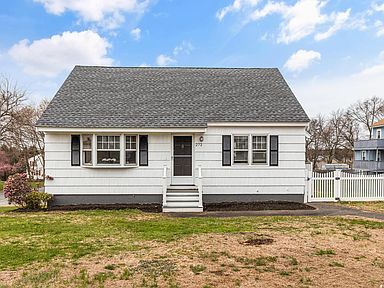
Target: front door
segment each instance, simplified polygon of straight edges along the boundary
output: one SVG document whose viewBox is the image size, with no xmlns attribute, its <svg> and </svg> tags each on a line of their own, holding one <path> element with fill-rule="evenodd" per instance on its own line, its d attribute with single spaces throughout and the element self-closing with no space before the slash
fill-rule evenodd
<svg viewBox="0 0 384 288">
<path fill-rule="evenodd" d="M 193 148 L 192 143 L 192 136 L 173 136 L 173 164 L 172 181 L 172 185 L 193 185 L 193 161 L 192 152 Z"/>
</svg>

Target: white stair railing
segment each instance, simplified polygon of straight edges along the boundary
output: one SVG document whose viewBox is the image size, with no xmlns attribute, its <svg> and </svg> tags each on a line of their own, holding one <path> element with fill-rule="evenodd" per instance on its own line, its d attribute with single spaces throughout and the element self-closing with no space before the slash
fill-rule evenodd
<svg viewBox="0 0 384 288">
<path fill-rule="evenodd" d="M 200 165 L 198 167 L 198 177 L 197 182 L 199 197 L 199 207 L 203 207 L 202 194 L 202 189 L 203 191 L 202 184 L 202 169 Z"/>
<path fill-rule="evenodd" d="M 167 202 L 166 200 L 167 188 L 167 167 L 168 166 L 164 165 L 163 170 L 163 177 L 162 175 L 163 183 L 162 187 L 163 197 L 163 206 L 166 206 Z"/>
</svg>

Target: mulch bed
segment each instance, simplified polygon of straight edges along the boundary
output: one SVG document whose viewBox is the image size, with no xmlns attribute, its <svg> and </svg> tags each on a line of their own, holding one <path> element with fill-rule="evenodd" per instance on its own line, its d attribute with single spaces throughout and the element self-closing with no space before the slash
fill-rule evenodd
<svg viewBox="0 0 384 288">
<path fill-rule="evenodd" d="M 303 203 L 283 201 L 262 201 L 258 202 L 234 202 L 212 203 L 208 203 L 204 204 L 204 211 L 254 211 L 275 210 L 315 210 L 315 208 L 311 206 L 307 205 Z"/>
<path fill-rule="evenodd" d="M 212 203 L 208 203 L 204 204 L 204 211 L 253 211 L 276 210 L 315 210 L 314 207 L 301 203 L 284 201 L 262 201 L 258 202 L 234 202 Z M 88 210 L 100 209 L 101 210 L 110 210 L 133 209 L 137 209 L 146 212 L 157 213 L 162 212 L 162 204 L 152 204 L 88 204 L 70 205 L 50 206 L 44 211 L 65 211 Z M 37 210 L 20 209 L 13 210 L 13 212 L 33 212 Z"/>
</svg>

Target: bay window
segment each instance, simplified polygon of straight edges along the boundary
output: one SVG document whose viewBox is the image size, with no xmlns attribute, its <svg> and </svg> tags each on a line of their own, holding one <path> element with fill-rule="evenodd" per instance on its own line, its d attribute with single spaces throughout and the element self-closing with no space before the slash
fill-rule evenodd
<svg viewBox="0 0 384 288">
<path fill-rule="evenodd" d="M 97 164 L 109 165 L 113 165 L 120 164 L 120 136 L 97 136 Z"/>
<path fill-rule="evenodd" d="M 248 163 L 248 136 L 234 136 L 234 163 Z"/>
</svg>

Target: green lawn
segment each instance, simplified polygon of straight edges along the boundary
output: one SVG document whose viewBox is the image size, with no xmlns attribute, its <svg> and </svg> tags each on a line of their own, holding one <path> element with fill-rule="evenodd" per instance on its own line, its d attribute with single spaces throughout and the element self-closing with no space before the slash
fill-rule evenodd
<svg viewBox="0 0 384 288">
<path fill-rule="evenodd" d="M 368 202 L 340 202 L 339 204 L 341 205 L 359 209 L 369 211 L 384 213 L 384 201 L 370 201 L 372 202 L 366 201 Z"/>
<path fill-rule="evenodd" d="M 4 190 L 3 189 L 4 181 L 1 181 L 0 179 L 0 191 Z"/>
<path fill-rule="evenodd" d="M 366 241 L 370 245 L 384 242 L 382 238 L 372 241 L 373 237 L 383 236 L 384 222 L 336 217 L 250 217 L 224 218 L 176 218 L 161 214 L 144 213 L 136 210 L 100 210 L 65 212 L 56 211 L 27 213 L 13 211 L 14 208 L 0 208 L 0 287 L 102 287 L 107 281 L 112 281 L 109 287 L 124 280 L 128 281 L 133 274 L 140 275 L 138 287 L 186 287 L 174 285 L 170 281 L 184 282 L 186 277 L 197 277 L 196 281 L 203 281 L 207 275 L 214 275 L 213 282 L 206 287 L 218 287 L 224 276 L 222 270 L 233 270 L 229 275 L 236 273 L 245 273 L 253 268 L 258 273 L 272 273 L 276 279 L 308 282 L 307 275 L 310 271 L 306 262 L 309 255 L 316 263 L 316 272 L 320 277 L 325 270 L 337 267 L 341 269 L 346 258 L 357 261 L 366 261 L 352 259 L 356 255 L 382 250 L 377 246 L 377 250 L 367 247 L 361 250 L 359 241 Z M 269 253 L 263 246 L 260 250 L 241 244 L 248 237 L 270 237 L 277 243 Z M 377 263 L 378 275 L 384 275 L 384 260 L 377 256 L 373 259 L 364 254 L 367 262 Z M 9 270 L 20 271 L 17 282 L 7 283 L 13 278 L 1 272 Z M 238 279 L 231 278 L 232 287 L 237 287 L 237 281 L 252 281 L 256 278 L 244 275 Z M 166 286 L 158 285 L 159 277 L 167 282 Z M 152 285 L 143 284 L 143 280 L 157 282 Z M 368 277 L 375 277 L 374 268 Z M 204 237 L 199 240 L 192 240 L 197 237 Z M 241 245 L 243 251 L 236 251 Z M 335 244 L 342 240 L 340 247 Z M 145 273 L 155 273 L 151 277 Z M 2 286 L 1 278 L 6 282 Z M 285 240 L 289 236 L 293 240 Z M 176 273 L 177 269 L 184 272 Z M 356 242 L 356 249 L 352 248 Z"/>
</svg>

